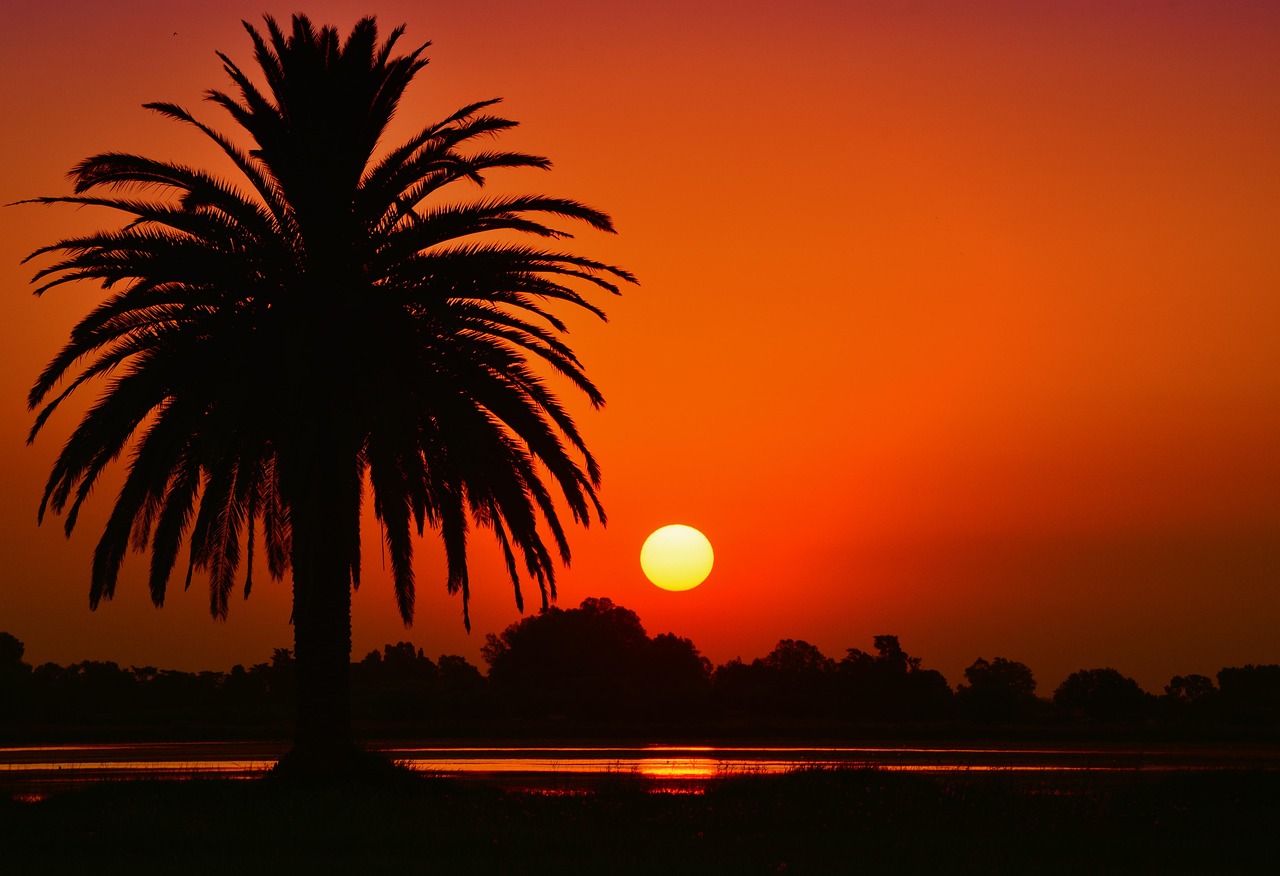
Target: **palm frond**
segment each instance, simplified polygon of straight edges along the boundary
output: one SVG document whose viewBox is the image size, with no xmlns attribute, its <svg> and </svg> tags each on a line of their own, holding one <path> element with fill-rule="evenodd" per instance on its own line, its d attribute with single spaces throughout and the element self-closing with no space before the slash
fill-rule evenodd
<svg viewBox="0 0 1280 876">
<path fill-rule="evenodd" d="M 494 112 L 497 99 L 469 103 L 387 149 L 379 146 L 431 44 L 401 50 L 402 26 L 380 39 L 374 18 L 361 19 L 345 36 L 296 14 L 285 27 L 268 15 L 260 28 L 245 23 L 255 63 L 243 67 L 219 52 L 228 87 L 204 95 L 232 125 L 221 131 L 175 103 L 149 102 L 146 108 L 194 131 L 230 159 L 234 180 L 179 162 L 120 152 L 92 154 L 72 170 L 72 193 L 28 202 L 103 208 L 119 218 L 119 226 L 60 240 L 32 252 L 36 295 L 87 281 L 105 292 L 41 372 L 29 392 L 33 441 L 74 394 L 93 384 L 102 392 L 76 425 L 51 469 L 38 511 L 63 514 L 68 534 L 105 471 L 127 453 L 126 475 L 94 554 L 90 604 L 112 598 L 128 550 L 151 552 L 147 583 L 153 603 L 161 605 L 184 544 L 188 550 L 187 587 L 196 572 L 208 573 L 210 612 L 224 618 L 241 563 L 245 596 L 254 588 L 254 554 L 260 546 L 272 579 L 295 570 L 295 595 L 309 592 L 296 567 L 320 537 L 352 588 L 360 583 L 360 509 L 366 479 L 389 552 L 396 605 L 408 625 L 416 603 L 413 536 L 435 528 L 444 546 L 447 590 L 461 595 L 463 623 L 470 627 L 467 555 L 472 526 L 489 530 L 503 554 L 517 605 L 523 611 L 522 579 L 536 581 L 544 607 L 555 596 L 556 566 L 572 556 L 565 522 L 606 521 L 598 493 L 602 470 L 554 387 L 563 382 L 597 408 L 605 399 L 565 337 L 568 312 L 606 316 L 594 299 L 636 281 L 625 269 L 561 249 L 573 229 L 613 232 L 610 216 L 576 200 L 539 194 L 474 197 L 491 173 L 551 167 L 542 155 L 492 148 L 487 142 L 517 126 Z M 319 492 L 302 486 L 318 478 L 331 487 Z M 311 453 L 318 440 L 332 453 Z"/>
</svg>

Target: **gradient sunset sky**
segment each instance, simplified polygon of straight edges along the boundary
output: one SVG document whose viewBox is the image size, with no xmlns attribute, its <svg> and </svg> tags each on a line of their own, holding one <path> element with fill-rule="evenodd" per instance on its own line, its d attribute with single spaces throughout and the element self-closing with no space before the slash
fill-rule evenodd
<svg viewBox="0 0 1280 876">
<path fill-rule="evenodd" d="M 604 468 L 609 527 L 572 533 L 575 563 L 561 575 L 560 606 L 603 595 L 638 612 L 649 631 L 689 636 L 714 663 L 765 655 L 781 637 L 806 639 L 834 658 L 887 632 L 956 685 L 974 658 L 1002 656 L 1029 664 L 1046 694 L 1073 669 L 1113 666 L 1157 693 L 1173 674 L 1213 673 L 1222 666 L 1280 662 L 1280 4 L 1269 2 L 645 2 L 313 2 L 301 7 L 223 2 L 97 2 L 61 0 L 8 10 L 0 36 L 0 203 L 70 191 L 64 173 L 89 153 L 121 149 L 223 167 L 191 131 L 141 109 L 143 101 L 175 101 L 226 127 L 202 91 L 227 85 L 215 49 L 249 65 L 252 56 L 239 20 L 302 11 L 345 32 L 365 13 L 409 30 L 403 46 L 432 40 L 431 61 L 400 113 L 400 134 L 474 100 L 498 96 L 521 127 L 504 145 L 549 155 L 556 169 L 494 178 L 498 185 L 581 199 L 614 215 L 620 235 L 580 235 L 575 250 L 634 270 L 643 285 L 610 302 L 607 327 L 576 317 L 570 338 L 609 400 L 597 414 L 563 388 Z M 56 518 L 36 527 L 35 511 L 50 464 L 75 422 L 65 412 L 28 448 L 25 391 L 101 292 L 88 285 L 31 297 L 24 255 L 62 236 L 118 221 L 105 211 L 15 206 L 0 208 L 0 560 L 0 626 L 26 642 L 29 662 L 95 659 L 190 670 L 259 662 L 291 643 L 289 585 L 264 582 L 221 623 L 209 619 L 203 581 L 151 608 L 140 558 L 127 563 L 115 601 L 88 611 L 89 559 L 119 478 L 102 485 L 69 542 Z M 418 550 L 418 623 L 407 632 L 398 619 L 371 512 L 365 524 L 365 580 L 354 601 L 354 656 L 398 639 L 477 662 L 484 637 L 519 619 L 497 555 L 482 535 L 473 539 L 473 634 L 463 632 L 460 602 L 444 593 L 442 552 L 430 536 Z M 718 563 L 705 585 L 685 593 L 663 593 L 645 581 L 636 558 L 647 533 L 672 521 L 698 526 L 713 541 Z"/>
</svg>

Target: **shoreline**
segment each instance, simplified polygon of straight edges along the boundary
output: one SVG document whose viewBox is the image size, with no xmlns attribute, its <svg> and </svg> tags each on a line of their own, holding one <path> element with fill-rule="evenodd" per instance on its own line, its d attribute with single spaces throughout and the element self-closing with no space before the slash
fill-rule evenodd
<svg viewBox="0 0 1280 876">
<path fill-rule="evenodd" d="M 648 783 L 651 790 L 702 791 L 709 784 L 737 778 L 820 770 L 843 771 L 866 770 L 920 774 L 1028 773 L 1056 782 L 1069 773 L 1107 773 L 1124 774 L 1190 772 L 1242 773 L 1265 772 L 1280 775 L 1280 748 L 1255 745 L 1147 745 L 1082 743 L 1062 745 L 883 740 L 876 744 L 795 744 L 717 745 L 643 741 L 627 744 L 616 741 L 509 741 L 464 739 L 385 741 L 364 746 L 417 775 L 488 784 L 506 790 L 573 787 L 588 790 L 605 782 L 631 778 Z M 261 742 L 194 742 L 75 744 L 0 747 L 0 795 L 31 801 L 103 783 L 256 779 L 266 775 L 289 746 L 276 740 Z"/>
</svg>

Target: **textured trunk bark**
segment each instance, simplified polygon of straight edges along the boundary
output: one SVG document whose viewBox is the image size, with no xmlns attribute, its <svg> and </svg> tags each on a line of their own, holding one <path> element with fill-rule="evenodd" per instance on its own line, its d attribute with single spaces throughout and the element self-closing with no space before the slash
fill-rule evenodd
<svg viewBox="0 0 1280 876">
<path fill-rule="evenodd" d="M 294 747 L 282 762 L 283 770 L 299 776 L 334 776 L 352 771 L 357 755 L 351 732 L 350 693 L 352 554 L 355 533 L 350 528 L 359 526 L 359 496 L 354 449 L 313 447 L 306 450 L 304 462 L 292 471 L 288 486 L 292 532 L 293 610 L 297 707 Z"/>
</svg>

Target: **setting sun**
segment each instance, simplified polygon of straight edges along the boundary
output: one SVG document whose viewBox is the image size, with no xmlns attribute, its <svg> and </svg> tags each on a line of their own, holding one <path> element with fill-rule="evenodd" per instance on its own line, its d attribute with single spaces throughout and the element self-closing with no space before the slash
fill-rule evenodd
<svg viewBox="0 0 1280 876">
<path fill-rule="evenodd" d="M 710 573 L 714 562 L 714 554 L 709 540 L 697 529 L 682 524 L 674 524 L 662 527 L 651 534 L 643 545 L 640 556 L 641 566 L 647 578 L 660 588 L 671 591 L 682 591 L 691 589 L 702 583 Z"/>
</svg>

